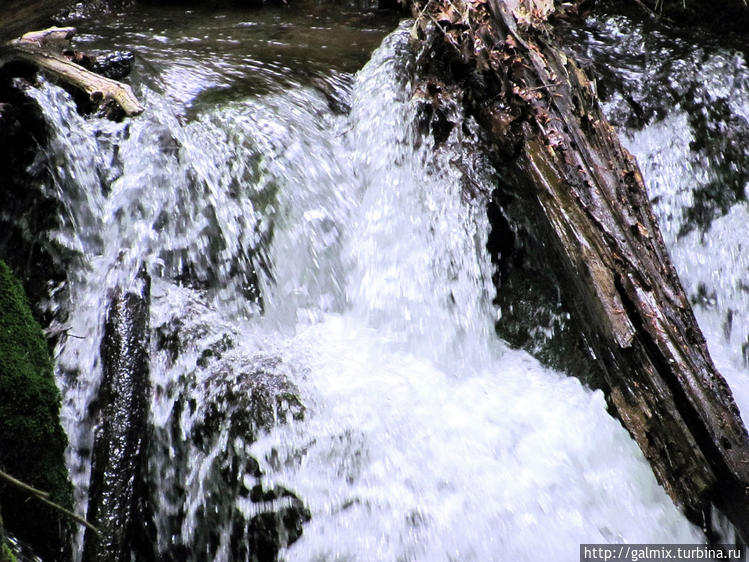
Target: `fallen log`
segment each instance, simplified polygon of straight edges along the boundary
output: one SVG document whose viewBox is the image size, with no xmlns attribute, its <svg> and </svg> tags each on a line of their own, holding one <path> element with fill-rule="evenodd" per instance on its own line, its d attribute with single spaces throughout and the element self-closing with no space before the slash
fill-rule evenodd
<svg viewBox="0 0 749 562">
<path fill-rule="evenodd" d="M 539 260 L 553 264 L 565 303 L 601 370 L 608 404 L 642 449 L 660 483 L 691 520 L 704 526 L 707 512 L 714 505 L 726 515 L 745 539 L 749 539 L 749 438 L 727 384 L 714 365 L 656 223 L 638 166 L 632 156 L 623 148 L 599 106 L 594 85 L 576 63 L 557 47 L 548 21 L 550 2 L 490 0 L 418 0 L 412 7 L 417 19 L 413 33 L 421 39 L 420 74 L 434 92 L 442 85 L 458 86 L 465 109 L 481 124 L 505 193 L 502 211 L 507 222 L 533 224 L 533 251 Z"/>
<path fill-rule="evenodd" d="M 122 109 L 126 116 L 134 116 L 142 113 L 144 109 L 135 96 L 130 86 L 92 72 L 69 59 L 64 53 L 69 47 L 70 39 L 75 32 L 75 28 L 53 28 L 31 32 L 7 43 L 0 52 L 0 66 L 8 62 L 19 60 L 33 64 L 53 76 L 85 92 L 95 104 L 114 103 Z"/>
</svg>

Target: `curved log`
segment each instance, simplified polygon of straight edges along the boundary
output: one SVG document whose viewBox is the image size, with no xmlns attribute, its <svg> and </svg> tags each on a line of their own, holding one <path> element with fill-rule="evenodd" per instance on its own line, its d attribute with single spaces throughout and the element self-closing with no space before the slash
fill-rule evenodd
<svg viewBox="0 0 749 562">
<path fill-rule="evenodd" d="M 460 86 L 465 107 L 483 126 L 498 173 L 524 212 L 531 212 L 537 254 L 554 266 L 566 304 L 602 370 L 608 403 L 642 449 L 661 485 L 693 521 L 703 525 L 705 512 L 714 505 L 726 514 L 746 540 L 749 536 L 749 438 L 727 384 L 716 370 L 656 223 L 638 166 L 619 141 L 598 105 L 595 87 L 582 70 L 553 43 L 542 2 L 524 1 L 519 5 L 501 0 L 433 0 L 413 6 L 419 17 L 415 28 L 425 40 L 421 65 L 423 78 Z M 504 210 L 511 223 L 514 210 Z"/>
</svg>

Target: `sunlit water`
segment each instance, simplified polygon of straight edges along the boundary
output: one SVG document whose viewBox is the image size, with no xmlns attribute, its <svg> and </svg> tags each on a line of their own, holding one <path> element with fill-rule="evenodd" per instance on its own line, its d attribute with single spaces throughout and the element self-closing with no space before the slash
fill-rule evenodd
<svg viewBox="0 0 749 562">
<path fill-rule="evenodd" d="M 580 542 L 698 542 L 702 533 L 686 521 L 659 486 L 643 456 L 622 426 L 607 414 L 603 395 L 503 344 L 494 334 L 486 202 L 465 185 L 488 182 L 470 120 L 440 147 L 417 132 L 406 31 L 390 36 L 355 77 L 340 69 L 295 82 L 291 70 L 272 88 L 274 71 L 258 73 L 271 87 L 233 93 L 219 103 L 196 103 L 196 94 L 184 94 L 189 79 L 144 74 L 137 90 L 147 109 L 144 115 L 122 125 L 78 116 L 66 93 L 46 83 L 34 93 L 55 129 L 48 159 L 55 181 L 44 188 L 65 202 L 64 226 L 53 235 L 76 255 L 56 305 L 68 311 L 67 332 L 57 349 L 57 369 L 64 395 L 63 419 L 72 443 L 68 454 L 80 512 L 85 513 L 92 433 L 88 411 L 101 375 L 99 345 L 109 289 L 132 286 L 142 265 L 152 275 L 152 422 L 155 439 L 150 464 L 160 549 L 201 546 L 201 507 L 212 488 L 211 469 L 216 458 L 255 456 L 267 482 L 294 490 L 312 512 L 301 539 L 282 552 L 285 559 L 304 561 L 403 561 L 578 560 Z M 748 394 L 739 332 L 725 331 L 722 318 L 729 307 L 746 327 L 746 249 L 740 229 L 747 219 L 745 203 L 714 221 L 708 234 L 674 235 L 680 228 L 671 206 L 657 207 L 688 290 L 707 282 L 719 301 L 699 312 L 715 357 L 744 405 Z M 306 410 L 303 421 L 290 416 L 254 441 L 222 427 L 203 448 L 189 439 L 200 423 L 200 402 L 222 401 L 221 383 L 242 390 L 247 374 L 263 370 L 297 386 Z M 662 200 L 682 204 L 676 193 L 689 191 L 687 179 L 670 180 L 662 159 L 680 153 L 689 142 L 679 140 L 650 159 L 652 135 L 669 135 L 680 128 L 679 113 L 628 139 L 649 174 L 664 186 Z M 221 540 L 211 558 L 228 560 L 230 520 L 216 523 Z M 158 341 L 168 331 L 179 334 L 181 351 L 176 357 Z M 251 517 L 259 508 L 238 500 L 226 517 Z M 204 350 L 223 348 L 221 359 L 206 365 Z M 183 60 L 183 78 L 198 70 Z M 195 550 L 194 560 L 206 559 L 206 551 Z M 209 59 L 220 62 L 223 52 L 212 52 Z"/>
</svg>

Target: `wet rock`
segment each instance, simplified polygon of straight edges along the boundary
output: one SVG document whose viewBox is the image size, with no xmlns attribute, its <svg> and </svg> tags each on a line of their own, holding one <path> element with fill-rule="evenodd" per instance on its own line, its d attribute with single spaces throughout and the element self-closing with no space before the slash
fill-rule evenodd
<svg viewBox="0 0 749 562">
<path fill-rule="evenodd" d="M 225 336 L 203 352 L 197 362 L 211 371 L 201 384 L 196 384 L 186 401 L 193 423 L 188 435 L 191 442 L 186 449 L 196 448 L 208 459 L 215 455 L 201 484 L 202 493 L 201 504 L 194 513 L 196 540 L 203 551 L 215 556 L 221 544 L 228 544 L 232 559 L 275 561 L 280 548 L 289 545 L 301 536 L 303 523 L 311 518 L 302 501 L 292 492 L 280 486 L 264 487 L 261 466 L 248 452 L 248 447 L 264 432 L 276 425 L 302 419 L 305 412 L 296 388 L 283 374 L 281 361 L 271 358 L 254 358 L 244 365 L 231 348 L 230 339 Z M 223 449 L 221 443 L 232 444 Z"/>
<path fill-rule="evenodd" d="M 156 430 L 153 472 L 159 475 L 159 554 L 166 560 L 200 561 L 225 557 L 232 560 L 273 561 L 277 559 L 280 549 L 300 538 L 303 524 L 310 519 L 310 513 L 295 493 L 275 483 L 269 483 L 251 449 L 255 441 L 278 424 L 290 424 L 303 418 L 305 411 L 296 386 L 291 382 L 289 368 L 280 358 L 261 354 L 249 355 L 238 345 L 239 335 L 231 331 L 216 334 L 206 322 L 205 310 L 195 302 L 177 315 L 162 321 L 156 328 L 162 354 L 178 377 L 155 391 L 168 394 L 172 403 L 168 420 Z"/>
<path fill-rule="evenodd" d="M 102 532 L 99 538 L 87 529 L 84 541 L 83 561 L 100 561 L 153 560 L 153 528 L 145 480 L 147 472 L 147 436 L 150 395 L 149 366 L 149 279 L 142 274 L 140 292 L 126 292 L 118 288 L 113 292 L 106 318 L 101 350 L 103 376 L 98 398 L 100 410 L 94 445 L 89 499 L 88 518 Z"/>
<path fill-rule="evenodd" d="M 269 430 L 277 423 L 286 423 L 292 420 L 301 420 L 304 416 L 304 408 L 298 396 L 298 389 L 282 375 L 274 371 L 280 364 L 280 360 L 269 358 L 262 358 L 236 375 L 231 372 L 232 365 L 230 361 L 219 363 L 203 384 L 203 393 L 204 401 L 200 406 L 199 419 L 194 427 L 193 438 L 199 443 L 205 435 L 215 435 L 224 427 L 228 428 L 230 438 L 241 437 L 253 443 L 260 432 Z"/>
<path fill-rule="evenodd" d="M 288 545 L 297 540 L 302 535 L 302 524 L 310 520 L 309 511 L 304 507 L 301 501 L 294 497 L 291 506 L 285 507 L 277 512 L 267 512 L 254 516 L 250 521 L 247 532 L 251 555 L 249 559 L 255 562 L 271 562 L 276 560 L 279 552 L 279 545 Z"/>
<path fill-rule="evenodd" d="M 87 69 L 108 78 L 115 80 L 121 80 L 130 74 L 135 58 L 133 52 L 129 51 L 114 51 L 104 55 L 98 56 L 93 56 L 82 53 L 75 53 L 72 58 L 73 61 Z"/>
<path fill-rule="evenodd" d="M 46 194 L 42 187 L 48 180 L 48 169 L 41 164 L 43 151 L 48 141 L 48 131 L 40 107 L 25 93 L 34 72 L 22 64 L 8 64 L 0 69 L 0 151 L 3 167 L 0 177 L 0 192 L 5 196 L 0 210 L 0 258 L 4 259 L 21 281 L 31 303 L 35 318 L 46 328 L 52 320 L 52 314 L 43 307 L 48 298 L 50 287 L 61 286 L 65 278 L 65 272 L 60 257 L 67 253 L 47 234 L 58 226 L 58 202 Z"/>
<path fill-rule="evenodd" d="M 49 349 L 39 326 L 33 318 L 21 286 L 5 263 L 0 260 L 0 467 L 9 474 L 39 489 L 49 493 L 52 500 L 68 509 L 72 509 L 72 488 L 69 481 L 64 456 L 67 440 L 59 422 L 60 394 L 56 386 Z M 0 505 L 8 530 L 49 561 L 66 560 L 69 556 L 71 524 L 57 511 L 30 498 L 27 494 L 0 482 Z"/>
</svg>

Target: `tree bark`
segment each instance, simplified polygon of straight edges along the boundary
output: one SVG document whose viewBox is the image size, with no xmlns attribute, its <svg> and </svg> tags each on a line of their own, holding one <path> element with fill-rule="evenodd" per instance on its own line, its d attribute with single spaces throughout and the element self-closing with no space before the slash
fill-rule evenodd
<svg viewBox="0 0 749 562">
<path fill-rule="evenodd" d="M 715 367 L 663 241 L 636 162 L 622 146 L 598 104 L 594 85 L 571 59 L 556 47 L 543 11 L 531 2 L 510 6 L 503 0 L 433 0 L 413 6 L 426 47 L 420 60 L 424 79 L 461 86 L 465 108 L 481 123 L 489 145 L 494 146 L 494 164 L 515 203 L 503 210 L 510 222 L 518 218 L 512 208 L 531 214 L 536 245 L 530 250 L 555 267 L 565 302 L 601 368 L 608 403 L 642 449 L 660 483 L 693 521 L 703 524 L 705 511 L 714 505 L 726 514 L 746 540 L 749 536 L 749 439 L 728 386 Z"/>
</svg>

